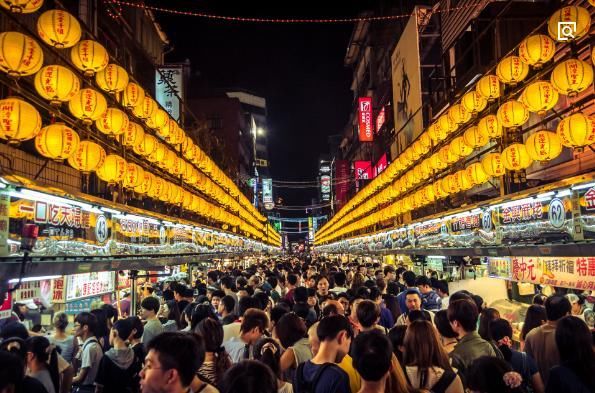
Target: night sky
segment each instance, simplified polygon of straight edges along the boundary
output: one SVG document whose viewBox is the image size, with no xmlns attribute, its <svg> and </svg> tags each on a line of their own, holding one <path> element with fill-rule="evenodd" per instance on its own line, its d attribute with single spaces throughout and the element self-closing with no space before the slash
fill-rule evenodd
<svg viewBox="0 0 595 393">
<path fill-rule="evenodd" d="M 328 152 L 327 136 L 341 133 L 348 119 L 351 102 L 351 70 L 342 64 L 354 24 L 324 25 L 319 24 L 279 25 L 211 21 L 191 16 L 174 16 L 156 12 L 156 16 L 175 48 L 165 61 L 178 61 L 188 58 L 192 64 L 194 84 L 215 88 L 245 88 L 267 98 L 270 166 L 273 180 L 314 180 L 317 175 L 319 154 Z M 223 15 L 302 18 L 309 17 L 350 17 L 365 9 L 365 2 L 342 2 L 340 8 L 324 9 L 318 7 L 326 1 L 279 2 L 274 6 L 257 2 L 244 2 L 237 5 L 221 0 L 170 0 L 146 3 L 184 10 L 207 12 Z M 286 205 L 307 205 L 317 194 L 317 189 L 293 190 L 274 188 L 275 193 L 284 197 Z"/>
</svg>

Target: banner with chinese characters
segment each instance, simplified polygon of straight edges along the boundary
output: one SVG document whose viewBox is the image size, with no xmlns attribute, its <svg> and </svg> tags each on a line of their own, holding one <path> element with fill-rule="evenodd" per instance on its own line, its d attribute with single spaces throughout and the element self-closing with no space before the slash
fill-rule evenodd
<svg viewBox="0 0 595 393">
<path fill-rule="evenodd" d="M 589 187 L 585 187 L 578 191 L 579 195 L 580 217 L 581 226 L 584 231 L 584 237 L 587 239 L 595 239 L 595 184 Z"/>
<path fill-rule="evenodd" d="M 355 176 L 355 180 L 368 180 L 373 178 L 373 172 L 372 168 L 371 161 L 365 161 L 361 160 L 359 161 L 355 161 L 354 164 Z"/>
<path fill-rule="evenodd" d="M 17 302 L 25 300 L 35 300 L 41 298 L 41 281 L 30 281 L 26 282 L 22 282 L 20 287 L 13 292 L 13 301 Z"/>
<path fill-rule="evenodd" d="M 51 291 L 51 303 L 65 303 L 66 299 L 66 281 L 64 276 L 52 280 Z"/>
<path fill-rule="evenodd" d="M 556 239 L 564 240 L 571 239 L 573 235 L 572 208 L 572 200 L 568 197 L 557 198 L 559 197 L 549 198 L 525 199 L 516 202 L 511 202 L 499 207 L 497 211 L 501 237 L 503 241 L 514 241 L 524 239 L 542 239 L 546 237 L 551 240 Z"/>
<path fill-rule="evenodd" d="M 177 121 L 180 121 L 180 99 L 184 100 L 183 77 L 183 65 L 167 65 L 157 68 L 155 78 L 156 84 L 155 89 L 157 102 L 169 113 L 171 117 Z"/>
<path fill-rule="evenodd" d="M 588 257 L 514 257 L 488 258 L 488 269 L 490 276 L 507 279 L 514 281 L 584 290 L 595 290 L 595 257 Z"/>
<path fill-rule="evenodd" d="M 112 292 L 114 291 L 114 276 L 115 272 L 111 271 L 100 272 L 84 273 L 66 276 L 66 300 L 67 302 L 81 298 L 90 297 Z"/>
<path fill-rule="evenodd" d="M 11 254 L 15 254 L 19 250 L 16 246 L 20 240 L 20 233 L 25 222 L 32 222 L 39 226 L 39 236 L 32 254 L 39 255 L 74 255 L 107 254 L 106 243 L 109 236 L 109 229 L 107 220 L 104 214 L 96 209 L 86 209 L 80 206 L 52 199 L 49 195 L 47 201 L 35 200 L 20 198 L 11 198 L 9 215 L 11 220 L 10 237 L 15 247 L 11 250 Z"/>
</svg>

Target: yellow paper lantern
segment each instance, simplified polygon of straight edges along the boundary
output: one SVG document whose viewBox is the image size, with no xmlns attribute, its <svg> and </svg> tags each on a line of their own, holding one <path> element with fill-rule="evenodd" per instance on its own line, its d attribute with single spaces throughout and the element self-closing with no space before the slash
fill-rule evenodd
<svg viewBox="0 0 595 393">
<path fill-rule="evenodd" d="M 57 48 L 68 48 L 73 46 L 81 39 L 81 27 L 78 21 L 74 16 L 63 10 L 53 9 L 45 12 L 40 15 L 37 21 L 37 30 L 40 38 L 48 44 Z"/>
<path fill-rule="evenodd" d="M 429 151 L 429 147 L 428 147 L 420 142 L 420 140 L 418 140 L 412 144 L 412 149 L 414 153 L 417 157 L 419 157 L 425 154 Z"/>
<path fill-rule="evenodd" d="M 476 91 L 479 95 L 483 97 L 489 102 L 493 101 L 500 97 L 500 81 L 497 75 L 487 75 L 480 78 L 476 86 Z"/>
<path fill-rule="evenodd" d="M 433 169 L 437 171 L 443 169 L 445 169 L 448 165 L 448 163 L 444 160 L 442 158 L 441 154 L 437 153 L 433 154 L 430 158 L 430 162 Z"/>
<path fill-rule="evenodd" d="M 81 120 L 86 124 L 92 124 L 92 122 L 99 119 L 107 110 L 107 102 L 104 96 L 95 90 L 88 88 L 80 89 L 69 102 L 68 105 L 69 109 L 73 116 Z"/>
<path fill-rule="evenodd" d="M 80 82 L 77 76 L 68 68 L 58 65 L 49 65 L 40 69 L 35 76 L 34 81 L 35 89 L 41 97 L 49 101 L 53 105 L 59 105 L 63 102 L 69 101 L 80 89 Z"/>
<path fill-rule="evenodd" d="M 151 154 L 147 157 L 147 160 L 154 163 L 157 163 L 157 165 L 163 168 L 167 168 L 167 167 L 164 163 L 165 158 L 168 153 L 171 153 L 166 147 L 163 143 L 157 142 L 157 144 L 155 148 Z"/>
<path fill-rule="evenodd" d="M 429 127 L 427 132 L 430 137 L 434 143 L 437 143 L 446 139 L 448 135 L 449 131 L 448 129 L 445 129 L 438 125 L 437 121 L 436 123 L 434 123 Z"/>
<path fill-rule="evenodd" d="M 131 189 L 141 186 L 144 180 L 144 176 L 145 172 L 140 166 L 134 163 L 128 162 L 126 167 L 126 171 L 123 180 L 123 187 Z"/>
<path fill-rule="evenodd" d="M 191 138 L 187 137 L 182 145 L 181 149 L 184 157 L 188 160 L 192 162 L 192 161 L 196 154 L 196 147 Z"/>
<path fill-rule="evenodd" d="M 455 194 L 461 191 L 461 185 L 457 176 L 456 173 L 452 174 L 445 177 L 443 183 L 443 188 L 446 188 L 446 191 L 450 194 Z"/>
<path fill-rule="evenodd" d="M 505 169 L 512 171 L 517 171 L 525 169 L 531 165 L 533 160 L 531 158 L 524 144 L 518 143 L 514 143 L 504 149 L 501 155 L 502 163 Z"/>
<path fill-rule="evenodd" d="M 102 164 L 97 168 L 96 173 L 99 178 L 109 184 L 114 184 L 119 182 L 123 180 L 127 172 L 127 164 L 126 160 L 118 155 L 114 154 L 111 154 L 106 156 Z"/>
<path fill-rule="evenodd" d="M 122 105 L 129 109 L 132 109 L 139 105 L 145 98 L 145 93 L 144 89 L 137 84 L 133 82 L 129 82 L 125 88 L 122 93 L 122 102 L 121 100 Z"/>
<path fill-rule="evenodd" d="M 427 158 L 421 162 L 420 166 L 422 173 L 422 178 L 426 179 L 430 177 L 432 175 L 433 171 L 432 163 L 430 158 Z"/>
<path fill-rule="evenodd" d="M 163 202 L 168 202 L 168 201 L 170 197 L 170 190 L 172 187 L 174 185 L 167 181 L 163 181 L 163 186 L 161 190 L 161 193 L 158 195 L 158 199 Z"/>
<path fill-rule="evenodd" d="M 448 115 L 453 122 L 458 125 L 466 124 L 471 118 L 471 112 L 467 111 L 463 105 L 459 104 L 454 104 L 456 105 L 451 106 L 448 111 Z"/>
<path fill-rule="evenodd" d="M 110 107 L 103 114 L 96 122 L 96 126 L 98 130 L 107 135 L 113 136 L 120 135 L 126 132 L 128 128 L 129 124 L 129 119 L 127 115 L 122 111 L 116 108 Z"/>
<path fill-rule="evenodd" d="M 586 8 L 577 6 L 566 6 L 556 11 L 548 20 L 548 33 L 553 39 L 559 42 L 565 42 L 577 40 L 588 33 L 591 23 L 591 19 L 589 11 Z"/>
<path fill-rule="evenodd" d="M 162 195 L 164 190 L 166 186 L 165 185 L 166 181 L 161 178 L 156 176 L 154 176 L 150 185 L 150 187 L 148 191 L 148 196 L 152 198 L 157 199 Z"/>
<path fill-rule="evenodd" d="M 468 177 L 465 169 L 456 172 L 454 175 L 459 186 L 461 191 L 465 191 L 470 189 L 476 184 Z"/>
<path fill-rule="evenodd" d="M 169 136 L 169 142 L 174 145 L 178 145 L 182 143 L 186 137 L 186 133 L 185 132 L 181 127 L 177 127 L 175 134 Z"/>
<path fill-rule="evenodd" d="M 427 185 L 429 186 L 426 186 L 422 189 L 423 197 L 426 202 L 427 203 L 431 203 L 435 201 L 436 200 L 436 196 L 433 188 L 432 185 Z"/>
<path fill-rule="evenodd" d="M 89 141 L 81 141 L 75 151 L 68 158 L 69 165 L 78 170 L 87 173 L 94 171 L 101 166 L 106 157 L 106 153 L 104 149 L 96 143 Z"/>
<path fill-rule="evenodd" d="M 148 194 L 153 182 L 154 176 L 153 174 L 147 171 L 144 171 L 143 177 L 141 182 L 140 185 L 136 186 L 134 189 L 135 192 L 144 195 Z"/>
<path fill-rule="evenodd" d="M 595 47 L 593 47 L 591 54 L 591 59 L 593 64 L 595 65 Z"/>
<path fill-rule="evenodd" d="M 153 129 L 159 130 L 167 125 L 169 121 L 169 114 L 161 108 L 157 108 L 151 115 L 150 117 L 145 120 L 147 126 Z"/>
<path fill-rule="evenodd" d="M 145 134 L 143 139 L 141 143 L 133 148 L 134 152 L 142 156 L 146 157 L 151 155 L 157 146 L 158 142 L 156 138 L 149 134 Z"/>
<path fill-rule="evenodd" d="M 520 82 L 524 80 L 527 76 L 529 71 L 529 66 L 521 60 L 521 58 L 517 56 L 508 56 L 501 60 L 498 64 L 496 69 L 496 73 L 501 82 L 507 84 L 515 85 Z"/>
<path fill-rule="evenodd" d="M 452 154 L 458 157 L 466 157 L 470 155 L 473 151 L 473 147 L 466 144 L 463 137 L 456 137 L 450 142 L 449 149 Z"/>
<path fill-rule="evenodd" d="M 144 99 L 133 109 L 133 114 L 140 119 L 145 120 L 151 117 L 157 109 L 157 103 L 150 97 L 145 95 Z"/>
<path fill-rule="evenodd" d="M 91 40 L 82 40 L 75 45 L 71 50 L 70 56 L 72 62 L 76 68 L 84 72 L 85 76 L 92 76 L 97 72 L 106 68 L 109 62 L 109 55 L 106 49 L 98 42 Z"/>
<path fill-rule="evenodd" d="M 473 148 L 479 148 L 484 146 L 488 143 L 490 138 L 485 128 L 478 128 L 478 126 L 472 126 L 465 131 L 463 135 L 463 139 L 466 145 Z"/>
<path fill-rule="evenodd" d="M 433 183 L 432 182 L 432 187 L 434 195 L 435 195 L 435 199 L 442 199 L 448 196 L 450 194 L 442 188 L 443 180 L 444 179 L 439 179 L 439 180 Z"/>
<path fill-rule="evenodd" d="M 556 49 L 554 41 L 548 36 L 540 34 L 535 34 L 524 39 L 519 46 L 519 58 L 526 63 L 538 69 L 542 67 L 543 64 L 551 60 L 555 54 Z"/>
<path fill-rule="evenodd" d="M 503 165 L 502 159 L 502 155 L 499 153 L 488 153 L 481 161 L 482 166 L 487 175 L 494 177 L 501 176 L 505 174 L 505 169 Z"/>
<path fill-rule="evenodd" d="M 2 32 L 0 35 L 0 71 L 4 72 L 13 77 L 18 77 L 32 75 L 39 71 L 43 64 L 43 52 L 38 43 L 29 36 L 16 32 Z"/>
<path fill-rule="evenodd" d="M 580 112 L 577 112 L 561 120 L 557 127 L 556 133 L 561 138 L 561 142 L 563 146 L 574 148 L 581 148 L 595 143 L 595 120 Z"/>
<path fill-rule="evenodd" d="M 488 137 L 491 139 L 501 138 L 503 133 L 502 126 L 498 120 L 497 115 L 488 115 L 480 119 L 477 125 L 479 133 L 487 133 Z"/>
<path fill-rule="evenodd" d="M 557 65 L 551 73 L 551 81 L 553 86 L 560 94 L 564 94 L 574 98 L 578 93 L 584 91 L 592 85 L 593 81 L 593 67 L 588 63 L 578 59 L 571 58 Z"/>
<path fill-rule="evenodd" d="M 170 135 L 175 135 L 179 127 L 176 121 L 175 121 L 168 116 L 166 123 L 161 127 L 157 130 L 157 134 L 162 138 L 165 140 L 169 140 Z"/>
<path fill-rule="evenodd" d="M 122 135 L 122 145 L 128 147 L 133 148 L 138 145 L 142 142 L 145 134 L 143 127 L 135 122 L 129 121 L 128 126 Z"/>
<path fill-rule="evenodd" d="M 530 112 L 536 112 L 540 115 L 544 115 L 546 111 L 552 109 L 558 101 L 559 94 L 550 83 L 546 81 L 536 81 L 527 86 L 523 91 L 522 96 L 522 101 Z"/>
<path fill-rule="evenodd" d="M 97 85 L 103 90 L 111 94 L 117 93 L 123 91 L 127 86 L 129 82 L 129 78 L 128 74 L 124 68 L 116 64 L 108 64 L 105 68 L 98 72 L 97 72 L 95 77 Z"/>
<path fill-rule="evenodd" d="M 561 154 L 563 148 L 561 138 L 556 133 L 545 130 L 541 130 L 534 133 L 528 137 L 525 146 L 530 157 L 536 161 L 546 161 L 551 160 L 557 157 Z"/>
<path fill-rule="evenodd" d="M 485 171 L 482 164 L 479 162 L 470 164 L 465 170 L 465 173 L 468 179 L 475 185 L 479 185 L 484 183 L 488 181 L 489 175 Z"/>
<path fill-rule="evenodd" d="M 23 141 L 34 138 L 40 131 L 42 123 L 40 115 L 36 108 L 27 102 L 19 98 L 14 97 L 10 97 L 5 99 L 0 100 L 0 138 L 7 140 L 11 143 L 17 144 Z"/>
<path fill-rule="evenodd" d="M 187 191 L 184 191 L 183 195 L 182 206 L 185 210 L 190 210 L 193 200 L 194 197 L 192 193 Z"/>
<path fill-rule="evenodd" d="M 173 169 L 177 156 L 175 152 L 171 150 L 166 148 L 165 150 L 165 154 L 163 159 L 158 161 L 157 164 L 159 166 L 170 171 Z"/>
<path fill-rule="evenodd" d="M 424 132 L 419 138 L 418 140 L 421 146 L 421 150 L 425 152 L 423 154 L 427 153 L 432 146 L 432 140 L 428 132 Z"/>
<path fill-rule="evenodd" d="M 472 90 L 464 95 L 461 101 L 462 106 L 466 109 L 466 111 L 472 114 L 475 114 L 485 109 L 487 105 L 487 99 L 474 90 Z"/>
<path fill-rule="evenodd" d="M 440 149 L 438 153 L 440 156 L 441 161 L 445 162 L 448 164 L 452 164 L 458 161 L 459 157 L 459 155 L 452 153 L 454 152 L 450 149 L 450 145 L 447 145 Z"/>
<path fill-rule="evenodd" d="M 77 149 L 80 142 L 79 136 L 74 130 L 62 123 L 56 123 L 42 128 L 35 138 L 35 146 L 38 153 L 47 158 L 57 161 L 61 161 L 68 158 Z"/>
<path fill-rule="evenodd" d="M 458 126 L 458 124 L 447 114 L 440 116 L 436 122 L 436 126 L 440 131 L 441 133 L 445 132 L 448 134 L 453 132 L 457 130 Z"/>
<path fill-rule="evenodd" d="M 9 10 L 14 13 L 21 13 L 26 14 L 35 12 L 41 8 L 43 4 L 44 0 L 0 0 L 0 5 L 4 8 Z"/>
<path fill-rule="evenodd" d="M 522 102 L 514 100 L 510 100 L 502 104 L 499 108 L 497 112 L 498 121 L 504 127 L 510 128 L 514 128 L 522 126 L 529 118 L 529 112 L 526 106 Z"/>
</svg>

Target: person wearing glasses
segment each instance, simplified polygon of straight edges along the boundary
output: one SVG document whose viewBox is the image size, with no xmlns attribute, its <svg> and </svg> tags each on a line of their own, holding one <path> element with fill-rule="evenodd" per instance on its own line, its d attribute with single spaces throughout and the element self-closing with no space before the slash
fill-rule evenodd
<svg viewBox="0 0 595 393">
<path fill-rule="evenodd" d="M 81 338 L 83 342 L 80 353 L 80 368 L 77 375 L 72 379 L 75 386 L 74 392 L 81 393 L 94 392 L 95 388 L 94 384 L 101 360 L 103 356 L 103 352 L 100 344 L 96 337 L 97 321 L 96 316 L 88 312 L 82 312 L 76 316 L 74 327 L 76 336 Z"/>
</svg>

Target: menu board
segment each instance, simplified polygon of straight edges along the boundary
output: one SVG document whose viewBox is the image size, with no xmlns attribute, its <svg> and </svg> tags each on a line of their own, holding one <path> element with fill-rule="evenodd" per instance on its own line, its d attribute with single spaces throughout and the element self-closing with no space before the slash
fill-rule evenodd
<svg viewBox="0 0 595 393">
<path fill-rule="evenodd" d="M 13 301 L 16 302 L 33 299 L 33 300 L 41 298 L 41 281 L 30 281 L 26 282 L 22 282 L 19 288 L 13 292 Z"/>
<path fill-rule="evenodd" d="M 77 299 L 90 297 L 114 291 L 114 276 L 115 272 L 111 271 L 105 271 L 101 272 L 96 272 L 71 275 L 67 276 L 66 299 L 67 302 Z"/>
<path fill-rule="evenodd" d="M 2 319 L 9 318 L 12 314 L 12 297 L 11 293 L 7 291 L 1 304 L 0 305 L 0 319 Z"/>
<path fill-rule="evenodd" d="M 504 257 L 496 258 L 488 257 L 488 266 L 489 276 L 494 277 L 508 279 L 514 281 L 545 285 L 585 290 L 595 290 L 595 257 Z"/>
</svg>

